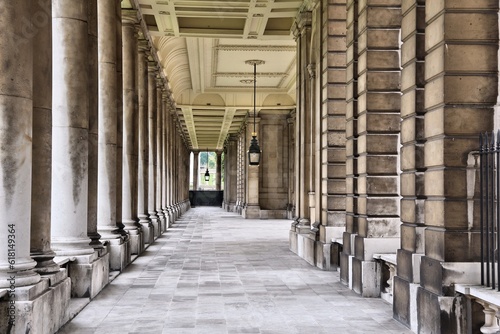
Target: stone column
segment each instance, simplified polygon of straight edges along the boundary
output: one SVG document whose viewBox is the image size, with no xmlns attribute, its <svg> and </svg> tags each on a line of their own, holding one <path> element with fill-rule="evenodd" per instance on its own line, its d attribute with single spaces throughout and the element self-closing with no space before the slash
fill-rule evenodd
<svg viewBox="0 0 500 334">
<path fill-rule="evenodd" d="M 287 217 L 289 219 L 293 219 L 295 215 L 295 202 L 296 198 L 295 193 L 295 154 L 296 150 L 295 135 L 296 114 L 295 109 L 290 115 L 288 119 L 288 136 L 290 139 L 290 143 L 288 147 L 289 152 L 288 167 L 288 194 Z"/>
<path fill-rule="evenodd" d="M 122 221 L 124 228 L 130 235 L 130 242 L 131 254 L 139 254 L 143 251 L 142 230 L 141 226 L 137 224 L 137 203 L 136 199 L 137 169 L 137 153 L 135 148 L 137 121 L 137 88 L 136 84 L 137 68 L 136 60 L 137 50 L 137 41 L 135 27 L 137 20 L 135 11 L 124 11 L 122 14 L 122 38 L 123 48 L 122 61 L 123 83 L 123 137 L 122 141 L 123 145 L 122 166 Z"/>
<path fill-rule="evenodd" d="M 440 2 L 426 1 L 425 6 L 426 27 L 425 32 L 425 102 L 424 131 L 425 135 L 424 162 L 424 193 L 426 197 L 424 206 L 425 224 L 425 256 L 421 257 L 420 272 L 420 286 L 417 293 L 418 326 L 421 333 L 447 333 L 461 325 L 463 316 L 458 309 L 454 291 L 454 283 L 478 284 L 480 279 L 480 225 L 477 213 L 468 211 L 468 179 L 468 157 L 471 152 L 477 150 L 479 133 L 493 130 L 494 111 L 498 94 L 498 49 L 499 45 L 498 2 L 483 2 L 475 3 L 445 0 Z"/>
<path fill-rule="evenodd" d="M 98 232 L 98 224 L 97 220 L 98 210 L 98 94 L 99 90 L 98 83 L 98 25 L 97 0 L 90 0 L 88 3 L 88 93 L 89 111 L 88 115 L 89 119 L 88 166 L 88 205 L 87 234 L 91 240 L 90 245 L 97 250 L 103 248 L 103 244 L 99 241 L 101 236 Z"/>
<path fill-rule="evenodd" d="M 124 241 L 117 225 L 116 212 L 116 191 L 117 187 L 116 174 L 117 165 L 116 161 L 117 131 L 117 109 L 116 38 L 116 1 L 98 1 L 98 79 L 99 83 L 98 98 L 98 185 L 98 230 L 104 240 L 107 240 L 110 245 L 110 269 L 115 270 L 121 270 L 127 264 L 123 261 L 126 249 L 123 245 Z"/>
<path fill-rule="evenodd" d="M 235 212 L 235 208 L 237 199 L 237 185 L 238 180 L 237 176 L 238 170 L 238 137 L 234 135 L 230 135 L 227 145 L 227 149 L 225 157 L 226 165 L 225 173 L 225 177 L 226 189 L 227 193 L 225 194 L 227 210 Z"/>
<path fill-rule="evenodd" d="M 148 85 L 148 55 L 150 48 L 148 41 L 144 39 L 139 39 L 138 48 L 137 64 L 138 68 L 138 76 L 137 80 L 138 84 L 138 161 L 137 190 L 137 209 L 139 222 L 142 226 L 142 230 L 144 234 L 144 244 L 151 244 L 154 240 L 154 228 L 148 216 L 148 177 L 148 148 L 149 144 L 148 121 L 149 92 Z M 137 27 L 140 35 L 140 28 Z"/>
<path fill-rule="evenodd" d="M 158 178 L 157 177 L 156 168 L 158 156 L 157 155 L 157 127 L 156 120 L 158 112 L 156 83 L 157 67 L 156 62 L 148 62 L 148 73 L 147 77 L 148 83 L 148 107 L 147 111 L 148 145 L 147 156 L 148 154 L 148 176 L 147 180 L 148 184 L 147 188 L 148 192 L 147 197 L 147 206 L 149 218 L 153 227 L 150 237 L 150 241 L 153 241 L 155 237 L 159 235 L 160 221 L 156 209 L 157 183 Z"/>
<path fill-rule="evenodd" d="M 94 253 L 93 248 L 89 246 L 90 240 L 87 235 L 88 203 L 88 148 L 89 132 L 88 69 L 88 31 L 87 18 L 88 2 L 81 0 L 69 2 L 61 0 L 55 0 L 53 4 L 53 62 L 58 65 L 53 68 L 53 106 L 52 193 L 52 227 L 53 248 L 60 256 L 89 255 Z"/>
<path fill-rule="evenodd" d="M 401 35 L 403 52 L 401 56 L 402 73 L 401 122 L 401 137 L 400 162 L 401 171 L 400 179 L 401 205 L 400 212 L 402 224 L 401 229 L 401 247 L 398 251 L 398 266 L 397 275 L 394 279 L 394 303 L 405 307 L 394 308 L 396 318 L 414 331 L 418 332 L 416 316 L 412 318 L 411 314 L 416 314 L 416 292 L 420 282 L 420 258 L 424 251 L 424 205 L 425 201 L 424 192 L 424 147 L 425 141 L 424 134 L 425 52 L 425 2 L 416 0 L 402 0 L 402 11 L 403 15 Z"/>
<path fill-rule="evenodd" d="M 156 191 L 155 206 L 156 213 L 159 219 L 158 236 L 166 230 L 165 219 L 162 208 L 162 203 L 163 165 L 162 163 L 163 159 L 163 144 L 162 140 L 164 107 L 162 91 L 164 84 L 162 79 L 158 73 L 156 79 L 156 116 L 155 120 L 156 124 L 156 138 L 154 139 L 156 148 L 155 157 L 155 187 Z"/>
<path fill-rule="evenodd" d="M 162 118 L 162 124 L 163 122 L 161 138 L 162 142 L 162 160 L 161 158 L 162 166 L 162 202 L 161 209 L 163 214 L 165 218 L 165 231 L 169 226 L 168 201 L 168 168 L 169 170 L 168 161 L 168 143 L 167 138 L 168 132 L 168 128 L 169 106 L 168 93 L 166 89 L 162 89 L 162 103 L 163 107 Z"/>
<path fill-rule="evenodd" d="M 170 105 L 167 114 L 167 136 L 166 140 L 167 158 L 167 207 L 169 219 L 169 227 L 173 224 L 175 220 L 173 213 L 173 187 L 174 185 L 172 177 L 173 177 L 173 128 L 173 113 L 172 108 Z"/>
<path fill-rule="evenodd" d="M 3 66 L 0 87 L 0 151 L 0 169 L 2 173 L 2 179 L 0 197 L 0 212 L 2 212 L 2 227 L 0 231 L 0 239 L 4 249 L 0 253 L 0 288 L 9 288 L 11 284 L 9 278 L 15 274 L 15 286 L 22 286 L 34 284 L 40 280 L 40 276 L 32 270 L 37 264 L 30 256 L 30 222 L 31 210 L 27 209 L 31 207 L 32 165 L 33 75 L 32 59 L 33 55 L 33 44 L 30 38 L 19 39 L 19 34 L 25 23 L 18 18 L 25 17 L 31 17 L 31 2 L 24 0 L 18 1 L 1 1 L 0 5 L 3 11 L 0 23 L 0 42 L 3 47 L 0 57 L 0 62 Z M 14 244 L 13 253 L 7 252 L 10 244 Z M 37 82 L 42 78 L 38 77 Z"/>
<path fill-rule="evenodd" d="M 221 175 L 222 177 L 221 171 L 222 159 L 221 161 L 222 151 L 216 151 L 216 190 L 219 191 L 221 190 Z"/>
<path fill-rule="evenodd" d="M 358 22 L 359 35 L 358 44 L 358 102 L 357 145 L 358 155 L 357 186 L 359 195 L 356 211 L 358 215 L 357 235 L 355 237 L 355 253 L 352 262 L 352 289 L 366 297 L 379 296 L 379 288 L 373 280 L 378 264 L 374 263 L 373 253 L 395 253 L 399 245 L 399 199 L 398 166 L 400 116 L 400 47 L 401 9 L 399 1 L 392 1 L 385 5 L 374 5 L 360 2 Z"/>
<path fill-rule="evenodd" d="M 247 164 L 246 182 L 247 184 L 247 195 L 245 208 L 243 210 L 242 214 L 244 218 L 252 218 L 250 219 L 260 218 L 259 190 L 260 165 L 258 166 L 253 165 L 251 166 Z M 248 144 L 252 138 L 252 131 L 247 127 L 246 136 Z M 255 131 L 258 135 L 259 131 L 260 116 L 255 119 L 256 124 L 255 127 Z M 251 127 L 253 131 L 253 124 Z"/>
<path fill-rule="evenodd" d="M 328 36 L 323 43 L 323 62 L 326 66 L 327 75 L 323 75 L 322 91 L 326 92 L 322 102 L 323 138 L 321 149 L 322 180 L 327 183 L 322 188 L 321 200 L 323 204 L 321 215 L 321 224 L 319 228 L 319 240 L 323 248 L 323 257 L 317 264 L 323 269 L 332 269 L 339 265 L 338 260 L 340 248 L 338 243 L 331 245 L 331 239 L 342 239 L 342 235 L 345 229 L 346 213 L 346 113 L 347 109 L 346 98 L 347 79 L 346 74 L 346 63 L 347 47 L 345 42 L 346 38 L 346 4 L 341 2 L 330 3 L 324 2 L 325 23 L 322 29 L 324 34 Z"/>
<path fill-rule="evenodd" d="M 309 101 L 310 97 L 310 81 L 307 67 L 310 62 L 309 46 L 311 35 L 311 25 L 312 15 L 310 11 L 305 11 L 300 13 L 297 19 L 297 26 L 294 32 L 297 43 L 297 115 L 296 138 L 296 157 L 301 157 L 301 159 L 296 159 L 296 216 L 297 222 L 304 230 L 308 229 L 310 224 L 309 213 L 309 181 L 311 170 L 311 152 L 310 105 Z"/>
<path fill-rule="evenodd" d="M 358 123 L 358 55 L 357 51 L 359 34 L 358 33 L 358 0 L 347 0 L 346 7 L 347 16 L 346 23 L 347 27 L 346 38 L 346 97 L 346 112 L 345 117 L 346 129 L 345 133 L 346 139 L 346 146 L 345 150 L 346 158 L 346 195 L 345 199 L 346 203 L 346 227 L 343 236 L 343 243 L 342 252 L 340 255 L 340 278 L 343 283 L 348 284 L 352 287 L 349 277 L 349 273 L 352 268 L 350 264 L 353 256 L 353 247 L 352 242 L 354 237 L 357 232 L 358 218 L 357 210 L 358 192 L 355 180 L 358 167 L 358 153 L 357 144 L 358 136 L 355 131 Z"/>
<path fill-rule="evenodd" d="M 116 128 L 117 128 L 116 153 L 116 224 L 125 240 L 126 249 L 125 258 L 126 263 L 130 262 L 130 252 L 129 237 L 128 233 L 123 230 L 124 226 L 122 222 L 122 190 L 123 148 L 123 70 L 122 72 L 123 66 L 122 59 L 123 55 L 122 32 L 122 12 L 120 4 L 122 0 L 117 0 L 117 5 L 115 6 L 116 44 L 115 50 L 116 52 L 116 91 L 117 95 L 116 99 L 117 109 L 117 119 Z"/>
<path fill-rule="evenodd" d="M 44 0 L 32 5 L 32 13 L 43 13 L 45 9 L 47 24 L 38 28 L 38 32 L 33 41 L 33 53 L 38 56 L 34 58 L 33 75 L 33 101 L 32 156 L 33 165 L 37 167 L 32 169 L 31 191 L 31 238 L 30 247 L 31 255 L 37 263 L 35 270 L 41 273 L 50 273 L 59 271 L 59 267 L 53 260 L 55 254 L 51 248 L 51 181 L 52 127 L 52 47 L 51 0 Z"/>
<path fill-rule="evenodd" d="M 306 140 L 308 143 L 305 147 L 309 146 L 309 154 L 307 158 L 309 165 L 309 175 L 307 175 L 308 193 L 308 204 L 309 220 L 313 228 L 320 224 L 318 221 L 320 218 L 317 211 L 321 207 L 321 203 L 317 201 L 317 196 L 320 191 L 320 187 L 316 187 L 316 182 L 321 180 L 321 176 L 317 170 L 318 165 L 316 158 L 320 153 L 316 151 L 317 147 L 317 143 L 320 143 L 320 139 L 316 137 L 321 134 L 321 127 L 315 127 L 317 126 L 316 122 L 322 118 L 316 116 L 316 112 L 319 112 L 319 108 L 317 108 L 317 103 L 320 99 L 317 93 L 316 85 L 318 81 L 316 73 L 316 54 L 310 55 L 311 62 L 307 67 L 309 83 L 309 94 L 308 98 L 309 108 L 309 114 L 307 118 L 309 121 L 307 125 L 308 133 Z M 317 38 L 317 32 L 310 38 L 316 40 Z M 317 44 L 312 42 L 312 48 L 314 49 Z M 317 21 L 313 23 L 317 25 Z"/>
<path fill-rule="evenodd" d="M 193 190 L 196 191 L 197 191 L 198 187 L 199 171 L 199 152 L 198 150 L 194 150 L 193 153 L 193 165 L 192 169 L 193 175 Z"/>
</svg>

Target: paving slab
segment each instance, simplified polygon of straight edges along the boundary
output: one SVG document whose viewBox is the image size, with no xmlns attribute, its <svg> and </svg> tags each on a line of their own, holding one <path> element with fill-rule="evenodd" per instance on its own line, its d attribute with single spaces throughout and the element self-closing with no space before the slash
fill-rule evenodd
<svg viewBox="0 0 500 334">
<path fill-rule="evenodd" d="M 323 271 L 310 265 L 289 250 L 288 237 L 291 220 L 246 219 L 218 208 L 198 207 L 188 211 L 167 231 L 117 277 L 70 322 L 60 330 L 60 334 L 137 333 L 214 334 L 245 333 L 275 334 L 328 333 L 344 334 L 378 333 L 391 334 L 412 332 L 392 318 L 392 306 L 381 299 L 364 299 L 340 283 L 339 272 Z"/>
</svg>

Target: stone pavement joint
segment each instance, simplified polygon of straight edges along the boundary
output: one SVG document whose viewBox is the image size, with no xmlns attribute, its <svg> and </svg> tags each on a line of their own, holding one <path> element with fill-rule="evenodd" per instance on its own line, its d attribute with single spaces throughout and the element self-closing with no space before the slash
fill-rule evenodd
<svg viewBox="0 0 500 334">
<path fill-rule="evenodd" d="M 370 299 L 362 298 L 340 283 L 338 272 L 323 271 L 310 265 L 288 249 L 288 234 L 291 221 L 285 220 L 267 220 L 245 219 L 218 208 L 198 207 L 191 209 L 116 278 L 70 322 L 60 330 L 60 334 L 135 333 L 215 333 L 260 333 L 264 334 L 321 333 L 351 334 L 358 333 L 412 333 L 392 318 L 392 306 L 380 299 Z"/>
</svg>

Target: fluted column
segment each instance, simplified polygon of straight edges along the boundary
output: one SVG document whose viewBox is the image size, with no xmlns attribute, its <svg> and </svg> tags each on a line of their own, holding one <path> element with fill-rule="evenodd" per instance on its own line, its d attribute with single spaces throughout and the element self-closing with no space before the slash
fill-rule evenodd
<svg viewBox="0 0 500 334">
<path fill-rule="evenodd" d="M 59 270 L 59 266 L 53 261 L 55 254 L 51 248 L 51 162 L 52 140 L 52 79 L 51 75 L 52 63 L 52 26 L 50 20 L 51 0 L 44 0 L 33 4 L 31 13 L 36 13 L 46 9 L 49 23 L 39 28 L 36 36 L 33 40 L 33 53 L 38 55 L 34 60 L 33 73 L 33 140 L 32 155 L 33 165 L 38 167 L 32 169 L 31 217 L 31 256 L 37 261 L 36 270 L 41 273 L 55 272 Z"/>
<path fill-rule="evenodd" d="M 122 61 L 123 81 L 123 127 L 122 184 L 122 221 L 125 230 L 129 232 L 130 236 L 130 240 L 131 254 L 137 254 L 141 253 L 143 248 L 142 239 L 142 229 L 137 223 L 136 219 L 137 215 L 136 187 L 137 181 L 137 154 L 135 145 L 136 135 L 135 131 L 137 122 L 137 89 L 136 82 L 137 68 L 136 64 L 137 46 L 135 27 L 137 20 L 135 11 L 124 11 L 122 14 L 122 29 L 123 57 Z"/>
<path fill-rule="evenodd" d="M 147 78 L 148 82 L 148 110 L 147 114 L 148 140 L 148 178 L 147 180 L 148 184 L 147 188 L 148 192 L 147 197 L 148 201 L 147 206 L 149 218 L 153 226 L 153 234 L 150 238 L 154 238 L 155 233 L 157 236 L 160 222 L 156 210 L 156 183 L 157 179 L 156 170 L 156 156 L 157 142 L 156 144 L 157 128 L 156 123 L 157 111 L 156 80 L 157 66 L 155 62 L 148 62 L 148 74 Z"/>
<path fill-rule="evenodd" d="M 88 31 L 87 18 L 88 2 L 83 0 L 68 1 L 60 0 L 53 0 L 53 62 L 58 65 L 53 68 L 53 106 L 52 193 L 52 227 L 53 248 L 58 255 L 82 255 L 91 254 L 95 251 L 89 246 L 90 240 L 87 235 L 88 201 L 88 134 L 89 120 L 88 81 Z"/>
<path fill-rule="evenodd" d="M 216 151 L 216 190 L 219 191 L 221 190 L 221 172 L 222 158 L 221 160 L 222 155 L 222 151 Z"/>
<path fill-rule="evenodd" d="M 4 48 L 0 54 L 0 62 L 3 66 L 0 78 L 0 141 L 0 168 L 2 175 L 0 198 L 0 211 L 2 215 L 2 227 L 0 231 L 0 239 L 4 249 L 0 254 L 0 288 L 6 288 L 10 286 L 9 276 L 15 275 L 15 286 L 21 286 L 37 283 L 40 279 L 39 275 L 32 271 L 36 263 L 30 256 L 30 210 L 25 209 L 31 206 L 32 160 L 32 96 L 33 70 L 32 65 L 33 47 L 31 40 L 17 41 L 18 32 L 23 28 L 19 17 L 31 17 L 31 1 L 21 0 L 19 1 L 1 1 L 2 15 L 0 22 L 0 44 Z M 14 240 L 15 249 L 14 253 L 8 252 L 7 247 L 9 240 Z"/>
</svg>

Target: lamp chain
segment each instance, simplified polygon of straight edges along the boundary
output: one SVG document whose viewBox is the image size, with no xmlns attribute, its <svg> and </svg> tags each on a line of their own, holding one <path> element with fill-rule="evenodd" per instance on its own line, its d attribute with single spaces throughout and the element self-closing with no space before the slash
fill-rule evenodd
<svg viewBox="0 0 500 334">
<path fill-rule="evenodd" d="M 256 65 L 258 64 L 254 63 L 254 98 L 253 96 L 254 102 L 253 100 L 254 108 L 254 115 L 253 133 L 256 133 Z"/>
</svg>

